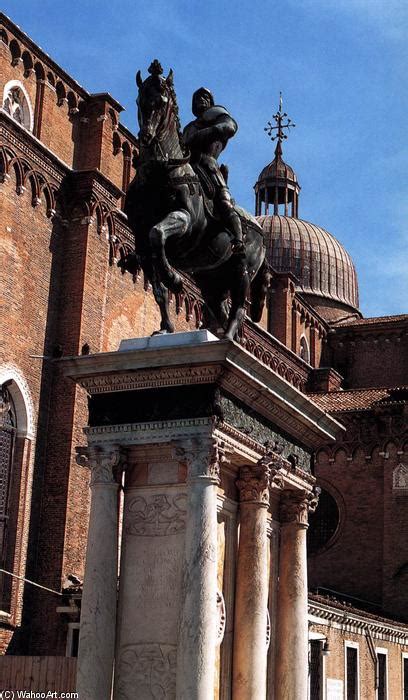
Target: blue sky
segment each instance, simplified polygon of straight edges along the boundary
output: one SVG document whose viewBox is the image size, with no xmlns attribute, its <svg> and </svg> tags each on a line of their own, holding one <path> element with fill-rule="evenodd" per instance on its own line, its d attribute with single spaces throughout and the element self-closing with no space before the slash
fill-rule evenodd
<svg viewBox="0 0 408 700">
<path fill-rule="evenodd" d="M 327 229 L 343 243 L 355 261 L 360 283 L 361 308 L 367 316 L 408 312 L 408 131 L 407 127 L 408 101 L 408 3 L 404 0 L 246 0 L 197 2 L 193 0 L 119 0 L 115 1 L 3 0 L 3 11 L 89 92 L 110 92 L 126 109 L 121 121 L 136 133 L 135 72 L 139 67 L 144 75 L 152 59 L 158 57 L 166 71 L 172 66 L 183 124 L 190 119 L 191 93 L 202 84 L 213 90 L 217 102 L 226 106 L 239 123 L 239 131 L 222 158 L 230 167 L 230 187 L 236 200 L 252 212 L 254 208 L 253 186 L 261 169 L 273 158 L 273 146 L 262 129 L 277 108 L 280 89 L 283 93 L 285 110 L 297 125 L 284 145 L 284 159 L 294 167 L 302 186 L 299 216 Z"/>
</svg>

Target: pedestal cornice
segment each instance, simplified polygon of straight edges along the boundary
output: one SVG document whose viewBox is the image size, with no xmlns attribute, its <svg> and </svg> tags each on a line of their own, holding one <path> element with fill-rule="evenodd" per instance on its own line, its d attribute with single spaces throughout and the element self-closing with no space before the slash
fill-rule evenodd
<svg viewBox="0 0 408 700">
<path fill-rule="evenodd" d="M 244 404 L 250 406 L 253 411 L 291 435 L 302 444 L 311 449 L 332 441 L 343 427 L 329 416 L 306 396 L 236 343 L 228 340 L 219 340 L 214 342 L 180 344 L 175 351 L 175 346 L 148 347 L 144 349 L 121 351 L 63 359 L 64 372 L 85 388 L 92 397 L 105 393 L 204 384 L 216 384 L 220 390 L 235 397 Z"/>
</svg>

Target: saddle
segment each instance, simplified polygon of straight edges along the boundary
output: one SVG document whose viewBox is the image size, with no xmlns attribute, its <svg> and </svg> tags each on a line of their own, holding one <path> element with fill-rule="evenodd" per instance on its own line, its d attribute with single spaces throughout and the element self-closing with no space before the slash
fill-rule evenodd
<svg viewBox="0 0 408 700">
<path fill-rule="evenodd" d="M 205 212 L 209 223 L 218 224 L 218 229 L 221 224 L 225 225 L 219 211 L 215 200 L 216 190 L 215 183 L 208 173 L 208 171 L 199 163 L 191 164 L 198 178 L 203 198 Z M 226 166 L 221 165 L 220 170 L 220 175 L 218 175 L 219 185 L 222 186 L 226 186 L 227 182 L 228 171 Z"/>
</svg>

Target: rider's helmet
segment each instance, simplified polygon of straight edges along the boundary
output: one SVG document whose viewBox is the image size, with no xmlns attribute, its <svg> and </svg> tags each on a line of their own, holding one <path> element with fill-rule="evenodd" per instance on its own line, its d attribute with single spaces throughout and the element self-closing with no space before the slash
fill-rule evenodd
<svg viewBox="0 0 408 700">
<path fill-rule="evenodd" d="M 210 106 L 214 106 L 214 99 L 212 94 L 210 90 L 201 86 L 199 89 L 194 92 L 192 99 L 192 111 L 194 116 L 198 117 L 203 112 L 198 108 L 197 102 L 199 98 L 204 97 L 209 98 Z"/>
</svg>

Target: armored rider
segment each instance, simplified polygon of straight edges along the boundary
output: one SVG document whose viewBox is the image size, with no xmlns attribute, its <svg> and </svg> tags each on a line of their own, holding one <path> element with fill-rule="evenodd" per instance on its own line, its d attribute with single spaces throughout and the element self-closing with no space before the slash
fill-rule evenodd
<svg viewBox="0 0 408 700">
<path fill-rule="evenodd" d="M 244 248 L 241 221 L 235 208 L 225 179 L 217 161 L 218 156 L 225 148 L 230 138 L 234 136 L 238 128 L 237 124 L 224 107 L 214 104 L 214 98 L 208 89 L 201 87 L 193 94 L 192 103 L 192 112 L 196 118 L 185 127 L 183 134 L 185 144 L 189 147 L 191 154 L 191 164 L 198 172 L 202 170 L 214 189 L 214 204 L 224 224 L 232 234 L 232 247 L 234 253 L 241 253 Z"/>
</svg>

